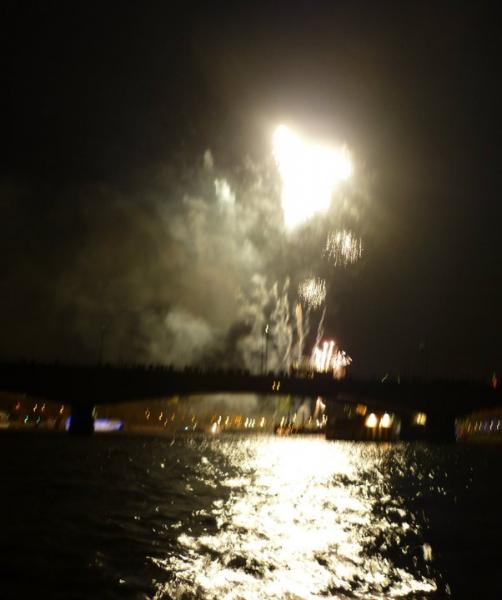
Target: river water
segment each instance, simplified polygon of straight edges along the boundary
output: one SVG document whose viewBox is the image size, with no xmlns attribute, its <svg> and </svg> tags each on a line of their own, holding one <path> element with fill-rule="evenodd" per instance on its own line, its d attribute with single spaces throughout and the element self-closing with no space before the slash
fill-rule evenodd
<svg viewBox="0 0 502 600">
<path fill-rule="evenodd" d="M 502 598 L 500 575 L 501 509 L 500 447 L 329 442 L 320 437 L 229 436 L 168 438 L 105 434 L 77 440 L 63 434 L 1 433 L 0 442 L 2 461 L 0 598 L 83 598 L 230 599 L 405 598 Z"/>
</svg>

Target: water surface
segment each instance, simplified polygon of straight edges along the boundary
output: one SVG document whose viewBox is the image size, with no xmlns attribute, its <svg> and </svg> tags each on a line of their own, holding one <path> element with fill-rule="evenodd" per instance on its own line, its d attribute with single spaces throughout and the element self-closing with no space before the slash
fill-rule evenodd
<svg viewBox="0 0 502 600">
<path fill-rule="evenodd" d="M 53 598 L 307 599 L 328 598 L 501 598 L 502 588 L 498 573 L 500 558 L 500 448 L 328 442 L 322 438 L 234 437 L 139 437 L 107 434 L 77 440 L 68 436 L 1 433 L 0 440 L 2 455 L 2 598 L 46 596 Z"/>
</svg>

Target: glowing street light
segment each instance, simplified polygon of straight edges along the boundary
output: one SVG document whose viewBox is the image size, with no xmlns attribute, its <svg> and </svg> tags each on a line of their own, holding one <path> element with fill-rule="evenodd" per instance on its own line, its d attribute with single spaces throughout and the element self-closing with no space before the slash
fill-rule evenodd
<svg viewBox="0 0 502 600">
<path fill-rule="evenodd" d="M 376 427 L 378 424 L 378 419 L 375 413 L 370 413 L 366 419 L 365 422 L 365 426 L 372 429 Z"/>
<path fill-rule="evenodd" d="M 391 427 L 392 423 L 392 418 L 388 413 L 384 413 L 380 420 L 380 427 L 387 429 Z"/>
</svg>

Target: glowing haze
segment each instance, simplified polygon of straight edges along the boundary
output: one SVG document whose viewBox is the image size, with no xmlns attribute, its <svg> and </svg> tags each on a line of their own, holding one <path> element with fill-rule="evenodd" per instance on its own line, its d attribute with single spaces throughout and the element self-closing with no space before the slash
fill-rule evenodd
<svg viewBox="0 0 502 600">
<path fill-rule="evenodd" d="M 305 140 L 282 125 L 267 142 L 267 150 L 259 160 L 247 158 L 229 164 L 208 149 L 194 161 L 153 164 L 147 172 L 132 176 L 131 186 L 124 190 L 97 182 L 76 191 L 75 208 L 69 209 L 67 189 L 55 198 L 53 210 L 62 231 L 70 229 L 77 214 L 79 224 L 70 249 L 66 237 L 53 236 L 53 220 L 41 220 L 38 239 L 55 239 L 48 255 L 41 246 L 37 258 L 23 254 L 30 240 L 24 221 L 37 190 L 20 196 L 14 189 L 1 197 L 14 231 L 26 232 L 17 242 L 17 260 L 24 268 L 8 268 L 2 283 L 21 298 L 38 297 L 49 315 L 40 318 L 41 334 L 22 318 L 3 353 L 49 361 L 59 357 L 60 348 L 72 347 L 64 356 L 69 360 L 92 362 L 101 357 L 108 362 L 168 363 L 180 368 L 188 364 L 209 368 L 243 368 L 259 373 L 264 367 L 264 330 L 269 327 L 266 343 L 266 368 L 273 371 L 288 370 L 291 365 L 310 362 L 310 349 L 323 341 L 328 298 L 330 310 L 336 309 L 336 288 L 332 285 L 334 268 L 344 265 L 356 234 L 342 236 L 344 243 L 330 246 L 337 260 L 325 256 L 328 232 L 345 231 L 359 215 L 364 197 L 351 185 L 344 189 L 343 198 L 308 235 L 308 240 L 290 230 L 337 199 L 336 183 L 349 176 L 351 169 L 346 154 Z M 61 257 L 60 276 L 55 282 L 46 269 L 56 254 Z M 50 345 L 37 345 L 41 339 L 52 340 Z M 62 317 L 65 324 L 63 333 L 60 326 Z M 358 175 L 358 188 L 364 178 Z"/>
<path fill-rule="evenodd" d="M 316 143 L 305 140 L 286 126 L 281 124 L 275 131 L 273 139 L 273 146 L 274 156 L 282 181 L 282 193 L 281 198 L 285 224 L 288 229 L 294 229 L 317 213 L 326 211 L 331 203 L 333 192 L 339 182 L 348 179 L 352 173 L 352 166 L 346 148 L 335 149 Z"/>
</svg>

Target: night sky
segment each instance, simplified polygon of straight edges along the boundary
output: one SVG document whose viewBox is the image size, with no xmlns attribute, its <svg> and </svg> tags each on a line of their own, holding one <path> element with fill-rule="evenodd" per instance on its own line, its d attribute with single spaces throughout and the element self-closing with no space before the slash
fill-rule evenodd
<svg viewBox="0 0 502 600">
<path fill-rule="evenodd" d="M 284 121 L 322 139 L 346 142 L 355 160 L 354 186 L 360 186 L 357 214 L 350 216 L 364 242 L 363 258 L 350 269 L 321 270 L 329 285 L 325 330 L 354 357 L 353 374 L 408 374 L 488 377 L 502 367 L 502 302 L 500 152 L 501 135 L 499 83 L 502 51 L 494 4 L 431 2 L 382 3 L 348 2 L 227 3 L 47 2 L 5 2 L 2 8 L 2 160 L 0 178 L 0 284 L 0 357 L 97 361 L 102 337 L 105 360 L 200 362 L 201 353 L 224 362 L 234 354 L 242 319 L 235 298 L 255 272 L 280 282 L 298 268 L 301 244 L 258 237 L 258 224 L 248 225 L 240 239 L 222 240 L 219 218 L 207 213 L 208 201 L 199 201 L 216 176 L 228 179 L 239 203 L 252 189 L 248 173 L 270 166 L 270 139 L 274 126 Z"/>
</svg>

